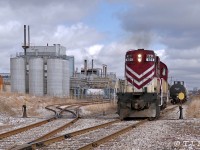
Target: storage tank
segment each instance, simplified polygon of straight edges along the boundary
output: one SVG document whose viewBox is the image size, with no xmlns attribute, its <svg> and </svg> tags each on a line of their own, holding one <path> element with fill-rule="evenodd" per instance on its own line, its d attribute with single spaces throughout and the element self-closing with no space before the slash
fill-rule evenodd
<svg viewBox="0 0 200 150">
<path fill-rule="evenodd" d="M 51 96 L 63 96 L 63 89 L 62 85 L 63 81 L 63 60 L 61 59 L 48 59 L 47 62 L 47 94 Z"/>
<path fill-rule="evenodd" d="M 184 84 L 184 81 L 174 81 L 174 83 L 170 88 L 170 96 L 172 99 L 171 103 L 176 104 L 174 103 L 179 103 L 180 102 L 177 97 L 179 93 L 183 93 L 185 97 L 185 100 L 184 98 L 183 102 L 187 100 L 187 90 Z"/>
<path fill-rule="evenodd" d="M 69 61 L 67 60 L 63 60 L 63 96 L 68 97 L 69 97 L 70 89 L 70 72 L 69 69 L 70 71 L 69 66 Z"/>
<path fill-rule="evenodd" d="M 74 56 L 67 56 L 67 58 L 69 66 L 69 74 L 71 78 L 74 74 L 74 69 L 75 71 L 74 66 Z"/>
<path fill-rule="evenodd" d="M 33 95 L 39 96 L 43 96 L 44 94 L 44 63 L 42 58 L 31 58 L 29 61 L 29 93 Z"/>
<path fill-rule="evenodd" d="M 11 58 L 10 60 L 10 64 L 11 80 L 11 92 L 24 93 L 25 93 L 25 59 L 21 57 L 17 57 L 15 58 Z"/>
</svg>

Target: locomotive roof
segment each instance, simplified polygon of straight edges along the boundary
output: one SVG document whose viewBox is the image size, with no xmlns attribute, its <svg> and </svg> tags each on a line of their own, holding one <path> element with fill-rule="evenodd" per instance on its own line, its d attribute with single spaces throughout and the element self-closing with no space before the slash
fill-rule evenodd
<svg viewBox="0 0 200 150">
<path fill-rule="evenodd" d="M 139 49 L 135 50 L 137 49 L 131 49 L 127 51 L 127 53 L 134 52 L 148 53 L 151 53 L 155 54 L 155 55 L 156 57 L 156 53 L 153 51 L 155 50 L 151 50 Z M 168 69 L 167 65 L 163 62 L 161 60 L 160 62 Z M 159 56 L 158 55 L 158 57 L 159 57 Z"/>
<path fill-rule="evenodd" d="M 127 51 L 127 53 L 130 52 L 137 52 L 138 51 L 147 53 L 146 52 L 154 53 L 155 54 L 153 50 L 138 49 L 136 51 L 135 49 L 131 49 Z"/>
<path fill-rule="evenodd" d="M 163 65 L 168 69 L 167 65 L 163 62 L 161 61 L 160 60 L 161 65 Z"/>
</svg>

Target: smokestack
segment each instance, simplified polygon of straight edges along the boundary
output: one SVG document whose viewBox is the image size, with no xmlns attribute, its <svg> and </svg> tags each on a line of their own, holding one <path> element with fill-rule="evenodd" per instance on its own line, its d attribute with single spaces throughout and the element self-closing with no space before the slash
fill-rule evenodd
<svg viewBox="0 0 200 150">
<path fill-rule="evenodd" d="M 105 69 L 105 65 L 103 63 L 103 70 L 102 77 L 104 77 Z"/>
<path fill-rule="evenodd" d="M 26 25 L 24 25 L 24 47 L 26 47 Z"/>
<path fill-rule="evenodd" d="M 24 51 L 24 55 L 26 55 L 26 25 L 24 25 L 24 47 L 23 45 Z"/>
<path fill-rule="evenodd" d="M 92 75 L 93 73 L 93 62 L 94 60 L 92 58 Z"/>
<path fill-rule="evenodd" d="M 105 65 L 105 78 L 107 75 L 107 65 Z"/>
<path fill-rule="evenodd" d="M 26 50 L 30 45 L 30 29 L 28 24 L 28 45 L 26 39 L 27 39 L 26 35 L 27 37 L 26 29 L 26 25 L 24 25 L 24 43 L 22 47 L 23 47 L 24 51 L 24 55 L 26 55 Z"/>
<path fill-rule="evenodd" d="M 30 29 L 28 24 L 28 48 L 30 45 Z"/>
<path fill-rule="evenodd" d="M 84 72 L 86 76 L 87 74 L 87 60 L 85 58 L 84 63 Z"/>
</svg>

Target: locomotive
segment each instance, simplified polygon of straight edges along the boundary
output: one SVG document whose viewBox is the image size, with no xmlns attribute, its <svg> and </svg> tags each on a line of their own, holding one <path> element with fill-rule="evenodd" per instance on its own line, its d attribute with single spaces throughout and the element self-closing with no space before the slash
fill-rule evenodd
<svg viewBox="0 0 200 150">
<path fill-rule="evenodd" d="M 181 102 L 185 102 L 187 99 L 187 92 L 186 88 L 184 84 L 184 81 L 174 81 L 174 83 L 170 88 L 170 98 L 172 99 L 171 102 L 173 104 L 175 104 L 180 103 L 180 99 L 179 101 L 178 95 L 179 93 L 183 93 L 184 94 L 184 98 L 185 99 L 181 100 Z"/>
<path fill-rule="evenodd" d="M 126 52 L 125 59 L 125 80 L 120 80 L 119 87 L 119 92 L 117 93 L 118 99 L 117 105 L 118 107 L 117 113 L 118 113 L 121 120 L 122 120 L 128 117 L 132 117 L 136 118 L 145 117 L 153 119 L 159 117 L 160 113 L 160 110 L 166 108 L 167 103 L 168 99 L 168 81 L 167 83 L 168 75 L 168 69 L 167 67 L 154 52 L 153 50 L 137 49 L 139 50 L 130 50 Z"/>
</svg>

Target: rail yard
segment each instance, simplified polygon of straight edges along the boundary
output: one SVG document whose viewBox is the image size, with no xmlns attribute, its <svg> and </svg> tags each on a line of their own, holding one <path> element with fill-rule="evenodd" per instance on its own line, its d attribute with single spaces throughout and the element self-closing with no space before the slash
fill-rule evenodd
<svg viewBox="0 0 200 150">
<path fill-rule="evenodd" d="M 52 0 L 16 0 L 0 0 L 0 98 L 0 150 L 137 150 L 200 150 L 200 47 L 199 40 L 200 32 L 199 9 L 200 1 L 176 1 L 114 0 L 103 1 L 97 0 L 62 0 L 58 1 Z"/>
<path fill-rule="evenodd" d="M 1 119 L 0 130 L 0 149 L 19 150 L 42 149 L 77 149 L 81 150 L 94 149 L 114 149 L 112 150 L 120 149 L 139 149 L 200 149 L 200 140 L 199 99 L 198 95 L 189 95 L 183 81 L 176 81 L 171 87 L 168 83 L 168 68 L 152 50 L 147 50 L 141 49 L 128 51 L 125 56 L 125 79 L 117 79 L 114 74 L 107 75 L 107 66 L 103 64 L 103 71 L 93 68 L 93 60 L 92 63 L 92 68 L 88 69 L 86 59 L 84 62 L 84 68 L 78 76 L 69 76 L 69 68 L 65 70 L 65 63 L 69 61 L 64 55 L 58 57 L 51 53 L 51 60 L 49 61 L 49 52 L 44 51 L 43 47 L 37 47 L 41 49 L 40 60 L 37 55 L 32 55 L 30 48 L 27 52 L 28 55 L 21 55 L 11 59 L 13 65 L 11 77 L 11 92 L 1 92 L 0 98 L 1 106 L 1 110 L 0 115 Z M 51 50 L 57 52 L 57 47 L 61 45 L 54 45 Z M 26 61 L 32 68 L 32 76 L 30 68 L 25 65 Z M 42 65 L 47 66 L 43 68 L 38 67 L 38 61 Z M 56 70 L 58 64 L 63 67 Z M 58 83 L 57 77 L 62 77 Z M 55 74 L 57 70 L 61 74 Z"/>
<path fill-rule="evenodd" d="M 199 126 L 200 120 L 191 118 L 187 114 L 187 110 L 189 102 L 183 105 L 183 119 L 179 119 L 178 105 L 169 105 L 160 115 L 159 119 L 151 121 L 144 119 L 129 119 L 125 121 L 121 121 L 116 113 L 116 110 L 103 112 L 102 110 L 92 111 L 92 113 L 84 113 L 91 110 L 87 108 L 102 106 L 102 102 L 95 101 L 90 103 L 86 101 L 73 103 L 70 101 L 71 103 L 47 105 L 46 110 L 40 114 L 40 117 L 32 117 L 28 115 L 28 118 L 14 117 L 10 117 L 8 122 L 1 125 L 2 127 L 0 131 L 1 149 L 123 149 L 187 149 L 192 148 L 199 149 Z M 103 102 L 103 104 L 108 105 L 108 102 Z M 9 116 L 0 116 L 5 118 Z M 12 121 L 13 125 L 9 125 Z M 49 112 L 49 114 L 45 112 Z"/>
</svg>

